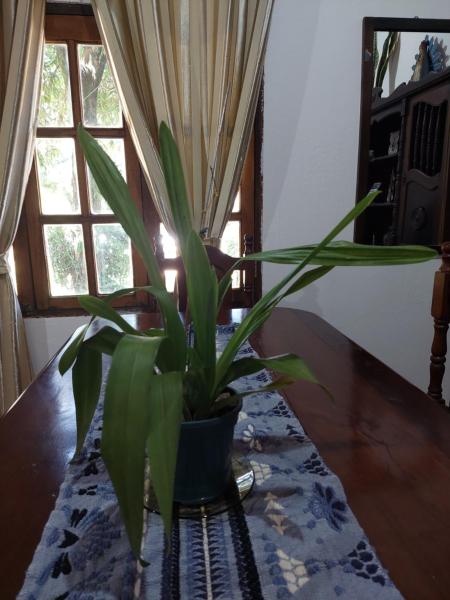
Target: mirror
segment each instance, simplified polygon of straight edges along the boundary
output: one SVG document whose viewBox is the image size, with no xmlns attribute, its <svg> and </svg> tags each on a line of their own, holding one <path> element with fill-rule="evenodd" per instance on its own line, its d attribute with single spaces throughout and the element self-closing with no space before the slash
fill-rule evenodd
<svg viewBox="0 0 450 600">
<path fill-rule="evenodd" d="M 362 85 L 357 196 L 357 202 L 371 189 L 379 189 L 381 193 L 375 201 L 355 223 L 354 240 L 360 243 L 377 245 L 420 244 L 436 246 L 450 239 L 450 135 L 450 20 L 365 18 L 363 23 Z"/>
</svg>

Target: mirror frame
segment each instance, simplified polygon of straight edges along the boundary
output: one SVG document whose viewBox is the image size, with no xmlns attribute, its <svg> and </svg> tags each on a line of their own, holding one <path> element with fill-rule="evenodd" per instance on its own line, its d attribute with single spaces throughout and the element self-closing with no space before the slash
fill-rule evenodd
<svg viewBox="0 0 450 600">
<path fill-rule="evenodd" d="M 424 19 L 416 17 L 409 18 L 364 17 L 362 27 L 361 83 L 359 142 L 357 175 L 356 196 L 356 204 L 367 194 L 368 189 L 363 189 L 368 176 L 368 166 L 370 127 L 372 100 L 373 66 L 373 36 L 376 31 L 391 31 L 437 33 L 450 33 L 450 19 Z M 354 226 L 354 240 L 359 235 L 362 224 L 362 220 L 356 220 Z"/>
</svg>

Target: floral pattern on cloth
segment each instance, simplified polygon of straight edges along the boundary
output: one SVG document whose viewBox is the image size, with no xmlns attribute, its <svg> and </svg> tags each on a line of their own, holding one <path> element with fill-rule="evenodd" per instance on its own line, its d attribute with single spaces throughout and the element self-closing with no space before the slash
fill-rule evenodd
<svg viewBox="0 0 450 600">
<path fill-rule="evenodd" d="M 159 515 L 147 513 L 143 552 L 149 567 L 141 568 L 132 556 L 113 489 L 101 457 L 100 448 L 102 405 L 100 401 L 81 456 L 76 463 L 69 465 L 54 508 L 45 527 L 18 598 L 22 600 L 110 600 L 114 599 L 177 600 L 281 600 L 296 599 L 397 600 L 403 598 L 390 579 L 348 506 L 340 481 L 328 468 L 280 394 L 273 392 L 246 397 L 235 431 L 235 452 L 250 462 L 255 474 L 255 487 L 241 505 L 237 504 L 227 512 L 204 520 L 175 519 L 168 552 Z M 233 383 L 237 392 L 258 388 L 271 380 L 266 370 Z M 222 351 L 233 331 L 233 325 L 218 328 L 218 351 Z M 244 344 L 237 357 L 256 355 L 249 344 Z"/>
</svg>

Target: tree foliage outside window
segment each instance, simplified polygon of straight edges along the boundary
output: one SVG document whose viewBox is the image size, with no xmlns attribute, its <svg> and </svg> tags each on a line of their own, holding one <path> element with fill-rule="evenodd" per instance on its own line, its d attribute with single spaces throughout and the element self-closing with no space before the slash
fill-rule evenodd
<svg viewBox="0 0 450 600">
<path fill-rule="evenodd" d="M 38 123 L 38 127 L 68 127 L 73 126 L 70 82 L 69 77 L 68 57 L 66 44 L 45 44 L 43 59 L 43 73 L 39 112 Z"/>
<path fill-rule="evenodd" d="M 121 110 L 117 92 L 103 47 L 94 45 L 79 45 L 78 49 L 83 107 L 83 121 L 86 126 L 95 127 L 121 127 Z"/>
</svg>

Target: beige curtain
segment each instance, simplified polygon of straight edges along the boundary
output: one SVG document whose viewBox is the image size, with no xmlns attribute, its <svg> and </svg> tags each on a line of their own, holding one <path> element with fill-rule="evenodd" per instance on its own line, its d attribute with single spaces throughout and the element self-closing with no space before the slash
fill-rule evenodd
<svg viewBox="0 0 450 600">
<path fill-rule="evenodd" d="M 12 284 L 6 260 L 6 255 L 15 237 L 32 159 L 37 103 L 41 65 L 45 0 L 2 0 L 0 4 L 0 113 L 1 117 L 0 136 L 0 416 L 8 409 L 31 379 L 28 352 L 20 309 Z"/>
<path fill-rule="evenodd" d="M 111 64 L 127 121 L 149 186 L 162 220 L 171 231 L 171 217 L 167 199 L 167 193 L 157 152 L 157 132 L 162 119 L 168 123 L 176 139 L 182 158 L 195 226 L 199 232 L 205 230 L 210 243 L 217 244 L 229 216 L 238 186 L 252 128 L 260 84 L 273 0 L 92 0 L 99 30 Z"/>
</svg>

